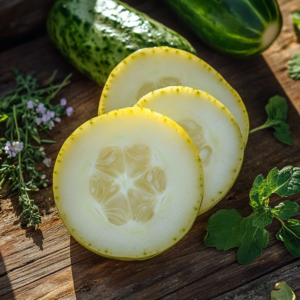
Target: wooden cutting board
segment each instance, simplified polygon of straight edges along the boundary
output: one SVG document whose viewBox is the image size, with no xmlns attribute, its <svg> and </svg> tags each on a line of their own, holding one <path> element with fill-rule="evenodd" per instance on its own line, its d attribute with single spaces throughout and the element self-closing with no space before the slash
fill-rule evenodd
<svg viewBox="0 0 300 300">
<path fill-rule="evenodd" d="M 276 282 L 286 281 L 300 298 L 300 260 L 290 255 L 283 245 L 275 236 L 281 225 L 276 221 L 267 227 L 270 237 L 270 243 L 257 260 L 249 265 L 238 265 L 236 258 L 236 248 L 225 252 L 204 246 L 205 227 L 210 216 L 219 209 L 237 209 L 244 217 L 251 213 L 248 195 L 254 179 L 259 174 L 266 175 L 274 167 L 282 168 L 287 165 L 300 166 L 300 118 L 294 106 L 299 107 L 299 82 L 295 82 L 286 76 L 286 62 L 293 53 L 300 52 L 299 45 L 295 43 L 290 17 L 290 11 L 298 6 L 297 1 L 280 0 L 281 8 L 284 13 L 285 23 L 282 34 L 271 48 L 262 56 L 246 60 L 237 60 L 220 55 L 209 49 L 183 28 L 159 0 L 133 0 L 128 3 L 182 34 L 194 45 L 200 57 L 216 68 L 241 95 L 249 112 L 250 123 L 252 128 L 264 123 L 267 117 L 264 108 L 269 98 L 275 95 L 290 96 L 288 118 L 295 144 L 291 148 L 275 140 L 271 129 L 258 132 L 250 135 L 245 155 L 245 160 L 239 178 L 231 190 L 217 206 L 203 215 L 198 217 L 193 227 L 183 240 L 165 253 L 146 261 L 135 262 L 117 261 L 98 256 L 79 245 L 69 234 L 60 219 L 53 198 L 51 182 L 48 187 L 35 194 L 34 198 L 43 216 L 39 230 L 25 227 L 20 221 L 21 208 L 16 194 L 3 190 L 0 202 L 0 299 L 180 299 L 244 299 L 259 300 L 270 299 L 270 293 Z M 10 69 L 15 66 L 25 73 L 35 72 L 43 85 L 55 70 L 58 70 L 57 82 L 61 81 L 68 73 L 73 73 L 72 82 L 61 91 L 55 102 L 64 97 L 76 112 L 70 117 L 66 118 L 52 130 L 53 138 L 58 142 L 46 148 L 47 155 L 54 161 L 62 144 L 75 128 L 90 118 L 96 116 L 101 88 L 78 72 L 64 60 L 51 44 L 47 36 L 41 36 L 0 54 L 0 94 L 13 87 L 13 76 Z M 50 179 L 53 169 L 53 162 L 50 168 L 39 166 Z M 277 195 L 271 198 L 271 206 L 277 205 L 281 200 Z M 300 204 L 299 194 L 288 198 Z M 1 0 L 7 4 L 7 0 Z"/>
</svg>

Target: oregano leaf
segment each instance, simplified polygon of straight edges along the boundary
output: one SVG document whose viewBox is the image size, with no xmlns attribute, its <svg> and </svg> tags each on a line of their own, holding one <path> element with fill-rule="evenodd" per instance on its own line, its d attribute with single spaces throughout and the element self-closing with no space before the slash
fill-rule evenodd
<svg viewBox="0 0 300 300">
<path fill-rule="evenodd" d="M 276 168 L 272 169 L 265 180 L 261 174 L 255 180 L 252 188 L 250 192 L 250 204 L 254 210 L 259 208 L 260 206 L 264 206 L 268 205 L 269 200 L 268 199 L 274 192 L 282 197 L 286 197 L 294 194 L 300 192 L 300 168 L 295 168 L 291 166 L 287 166 L 280 171 Z"/>
<path fill-rule="evenodd" d="M 205 245 L 209 247 L 215 247 L 219 250 L 226 250 L 237 247 L 241 246 L 241 241 L 246 227 L 246 223 L 244 218 L 234 209 L 230 210 L 220 210 L 211 216 L 206 227 L 207 232 L 206 236 L 204 240 Z"/>
<path fill-rule="evenodd" d="M 273 211 L 277 217 L 278 217 L 283 220 L 286 220 L 298 214 L 299 205 L 298 204 L 288 200 L 281 203 L 273 209 Z"/>
<path fill-rule="evenodd" d="M 278 232 L 276 236 L 278 240 L 283 241 L 285 246 L 290 253 L 294 256 L 296 257 L 300 257 L 300 222 L 299 220 L 289 219 L 286 223 L 282 222 L 282 227 L 280 231 Z"/>
<path fill-rule="evenodd" d="M 269 235 L 266 230 L 252 225 L 248 223 L 248 226 L 246 226 L 246 231 L 241 241 L 242 245 L 239 248 L 237 256 L 238 258 L 238 262 L 241 264 L 248 264 L 252 262 L 262 253 L 262 249 L 266 247 L 268 245 L 269 241 Z"/>
</svg>

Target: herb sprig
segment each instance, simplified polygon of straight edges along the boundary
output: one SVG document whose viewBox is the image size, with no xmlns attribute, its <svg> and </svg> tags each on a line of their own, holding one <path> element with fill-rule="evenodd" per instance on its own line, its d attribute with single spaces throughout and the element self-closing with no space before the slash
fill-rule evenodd
<svg viewBox="0 0 300 300">
<path fill-rule="evenodd" d="M 298 213 L 299 205 L 289 200 L 283 202 L 272 209 L 269 205 L 269 197 L 275 193 L 282 197 L 286 197 L 294 194 L 300 192 L 300 168 L 295 168 L 291 166 L 287 166 L 280 171 L 276 168 L 270 171 L 266 179 L 261 174 L 256 178 L 250 193 L 250 204 L 253 209 L 253 213 L 244 219 L 235 209 L 229 210 L 220 210 L 211 216 L 206 227 L 207 233 L 204 242 L 206 246 L 215 247 L 219 250 L 227 250 L 233 248 L 239 248 L 237 256 L 239 264 L 248 264 L 252 262 L 262 253 L 262 249 L 268 245 L 269 239 L 269 233 L 263 228 L 272 223 L 274 218 L 280 221 L 282 227 L 276 236 L 278 240 L 283 241 L 286 248 L 293 256 L 300 257 L 300 220 L 290 219 Z"/>
<path fill-rule="evenodd" d="M 289 68 L 288 69 L 288 74 L 292 79 L 296 80 L 300 80 L 300 52 L 299 54 L 295 54 L 288 63 Z"/>
<path fill-rule="evenodd" d="M 49 81 L 49 87 L 41 89 L 32 74 L 24 76 L 17 69 L 13 69 L 16 83 L 14 89 L 4 94 L 0 99 L 0 130 L 4 132 L 3 136 L 0 140 L 0 158 L 2 162 L 0 169 L 0 189 L 7 180 L 9 183 L 9 188 L 13 191 L 18 191 L 19 196 L 19 200 L 22 205 L 22 214 L 28 225 L 37 227 L 41 222 L 41 217 L 39 213 L 39 208 L 34 204 L 34 200 L 30 197 L 32 192 L 38 191 L 40 187 L 47 187 L 48 180 L 46 179 L 46 175 L 36 169 L 36 162 L 43 162 L 46 166 L 50 167 L 51 159 L 46 156 L 42 143 L 56 143 L 52 140 L 44 139 L 40 138 L 39 132 L 42 131 L 50 135 L 50 130 L 55 126 L 55 122 L 60 122 L 63 115 L 70 115 L 74 112 L 72 107 L 65 108 L 67 101 L 62 98 L 60 104 L 53 106 L 50 102 L 65 85 L 69 83 L 68 80 L 71 74 L 64 79 L 62 83 L 55 85 L 52 83 L 57 72 L 52 75 Z"/>
<path fill-rule="evenodd" d="M 274 135 L 281 142 L 289 145 L 293 145 L 293 141 L 289 127 L 290 126 L 286 123 L 288 107 L 285 98 L 279 96 L 275 96 L 270 98 L 268 103 L 265 108 L 268 115 L 268 119 L 267 119 L 266 123 L 256 128 L 251 130 L 250 133 L 263 129 L 272 127 L 275 130 Z"/>
</svg>

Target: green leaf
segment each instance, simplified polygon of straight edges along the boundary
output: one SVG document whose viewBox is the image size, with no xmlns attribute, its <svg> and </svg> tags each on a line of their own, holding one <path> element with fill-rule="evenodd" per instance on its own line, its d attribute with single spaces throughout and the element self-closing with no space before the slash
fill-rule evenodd
<svg viewBox="0 0 300 300">
<path fill-rule="evenodd" d="M 265 108 L 268 115 L 268 118 L 267 123 L 275 120 L 284 122 L 286 121 L 288 108 L 285 98 L 281 97 L 277 95 L 269 99 L 269 103 L 267 104 Z"/>
<path fill-rule="evenodd" d="M 285 123 L 281 122 L 280 124 L 276 125 L 273 126 L 273 127 L 275 130 L 274 135 L 277 139 L 283 143 L 287 144 L 291 146 L 295 143 L 294 142 L 291 136 L 291 132 L 289 128 L 289 125 Z"/>
<path fill-rule="evenodd" d="M 299 80 L 300 78 L 300 53 L 295 55 L 294 55 L 290 61 L 288 63 L 289 68 L 288 70 L 288 74 L 291 78 L 295 80 Z"/>
<path fill-rule="evenodd" d="M 230 210 L 220 210 L 211 216 L 206 227 L 207 231 L 206 236 L 204 240 L 205 245 L 209 247 L 215 247 L 219 250 L 226 250 L 237 247 L 241 246 L 241 241 L 246 227 L 246 223 L 244 218 L 234 209 Z"/>
<path fill-rule="evenodd" d="M 272 223 L 274 215 L 274 213 L 270 207 L 265 207 L 261 206 L 251 215 L 251 219 L 252 225 L 256 227 L 263 228 L 268 225 Z"/>
<path fill-rule="evenodd" d="M 52 140 L 44 139 L 39 140 L 43 143 L 56 143 L 56 141 Z"/>
<path fill-rule="evenodd" d="M 300 36 L 300 10 L 297 11 L 293 12 L 292 13 L 292 17 L 295 30 L 296 34 L 299 40 Z"/>
<path fill-rule="evenodd" d="M 41 144 L 41 142 L 38 136 L 36 135 L 31 134 L 31 136 L 37 143 Z"/>
<path fill-rule="evenodd" d="M 8 117 L 8 116 L 4 114 L 5 115 L 0 115 L 0 122 L 4 122 Z"/>
<path fill-rule="evenodd" d="M 267 119 L 266 123 L 259 127 L 251 130 L 250 133 L 254 132 L 258 130 L 267 128 L 272 127 L 275 129 L 274 136 L 280 141 L 289 145 L 293 145 L 293 141 L 289 127 L 290 126 L 286 123 L 288 107 L 285 98 L 279 96 L 275 96 L 270 98 L 268 103 L 265 108 L 268 115 L 268 119 Z"/>
<path fill-rule="evenodd" d="M 294 194 L 300 192 L 300 168 L 295 168 L 291 166 L 287 166 L 280 171 L 276 168 L 272 169 L 265 180 L 261 174 L 255 180 L 252 188 L 250 192 L 250 204 L 253 208 L 255 210 L 262 206 L 267 206 L 269 201 L 268 199 L 274 192 L 282 197 L 286 197 Z"/>
<path fill-rule="evenodd" d="M 290 253 L 294 256 L 296 257 L 300 257 L 300 221 L 292 219 L 290 219 L 285 223 L 281 220 L 282 225 L 282 229 L 278 232 L 276 236 L 278 240 L 283 241 L 285 246 Z"/>
<path fill-rule="evenodd" d="M 273 211 L 276 215 L 278 217 L 283 220 L 286 220 L 298 214 L 299 205 L 298 204 L 288 200 L 281 203 L 273 209 Z"/>
<path fill-rule="evenodd" d="M 268 245 L 269 239 L 269 235 L 266 230 L 261 228 L 257 227 L 251 225 L 251 222 L 247 222 L 246 231 L 241 241 L 242 245 L 239 248 L 237 256 L 238 256 L 238 262 L 241 264 L 248 264 L 252 262 L 262 253 L 262 249 L 266 247 Z"/>
<path fill-rule="evenodd" d="M 271 291 L 271 300 L 296 300 L 296 297 L 294 293 L 290 287 L 285 283 L 287 282 L 278 282 L 280 283 L 276 283 L 274 290 Z"/>
</svg>

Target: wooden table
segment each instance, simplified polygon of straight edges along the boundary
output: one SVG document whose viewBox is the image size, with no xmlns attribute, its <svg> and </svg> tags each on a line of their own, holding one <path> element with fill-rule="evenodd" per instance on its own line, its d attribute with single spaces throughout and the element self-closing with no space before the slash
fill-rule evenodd
<svg viewBox="0 0 300 300">
<path fill-rule="evenodd" d="M 292 256 L 274 236 L 280 228 L 280 223 L 275 221 L 266 228 L 270 235 L 270 243 L 257 260 L 249 265 L 238 265 L 236 257 L 236 248 L 225 252 L 206 247 L 203 242 L 205 227 L 210 216 L 219 209 L 237 209 L 244 217 L 251 213 L 248 195 L 254 179 L 261 172 L 264 176 L 274 167 L 282 168 L 287 165 L 300 166 L 300 117 L 293 105 L 289 102 L 288 122 L 295 142 L 294 146 L 287 146 L 277 141 L 273 136 L 271 129 L 258 132 L 250 135 L 242 170 L 238 179 L 232 189 L 220 203 L 210 211 L 198 217 L 193 227 L 183 240 L 166 252 L 149 260 L 137 262 L 111 260 L 94 254 L 81 246 L 70 236 L 60 219 L 54 202 L 51 184 L 33 196 L 40 209 L 43 223 L 38 230 L 24 226 L 20 220 L 21 208 L 16 194 L 4 190 L 0 202 L 0 299 L 155 299 L 218 299 L 253 300 L 270 299 L 270 293 L 276 282 L 286 281 L 300 298 L 300 259 Z M 190 40 L 197 50 L 200 57 L 216 68 L 241 95 L 248 110 L 252 129 L 266 121 L 265 106 L 269 98 L 275 95 L 287 96 L 276 78 L 278 78 L 296 107 L 300 110 L 300 82 L 295 82 L 286 76 L 286 61 L 300 49 L 294 38 L 290 17 L 290 11 L 300 5 L 296 0 L 279 0 L 285 17 L 285 25 L 282 34 L 275 44 L 262 56 L 247 60 L 237 60 L 225 57 L 210 50 L 183 28 L 159 0 L 132 0 L 127 2 L 177 31 Z M 76 112 L 53 129 L 53 137 L 58 143 L 46 147 L 46 153 L 54 160 L 63 142 L 75 128 L 96 114 L 101 88 L 78 72 L 62 58 L 49 41 L 45 35 L 0 53 L 0 93 L 5 92 L 13 87 L 13 76 L 9 69 L 17 66 L 24 74 L 34 71 L 43 85 L 54 70 L 58 70 L 57 83 L 69 73 L 73 72 L 72 83 L 63 89 L 55 100 L 65 97 Z M 39 166 L 51 178 L 53 163 L 50 168 Z M 277 205 L 281 199 L 275 195 L 271 200 L 271 206 Z M 0 0 L 7 5 L 19 5 L 19 1 Z M 300 204 L 299 195 L 288 198 Z M 40 15 L 46 11 L 39 10 Z"/>
</svg>

